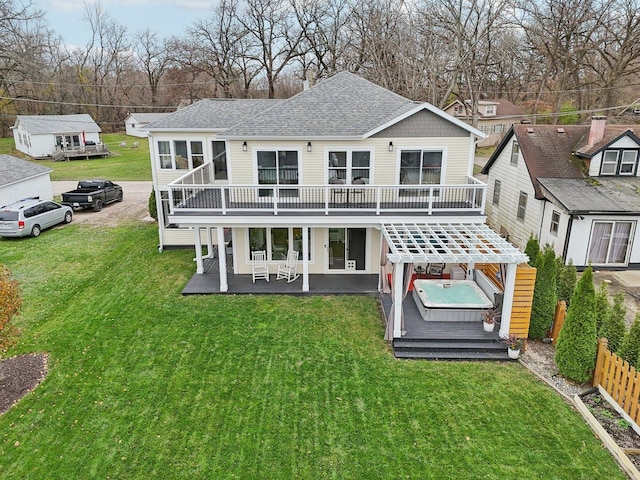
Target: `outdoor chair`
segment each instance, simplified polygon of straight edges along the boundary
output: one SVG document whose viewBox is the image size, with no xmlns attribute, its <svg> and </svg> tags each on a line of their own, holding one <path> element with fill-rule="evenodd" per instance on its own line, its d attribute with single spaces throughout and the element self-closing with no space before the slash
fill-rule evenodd
<svg viewBox="0 0 640 480">
<path fill-rule="evenodd" d="M 445 269 L 445 264 L 443 263 L 432 263 L 428 265 L 426 274 L 432 276 L 440 277 L 443 275 L 444 267 Z"/>
<path fill-rule="evenodd" d="M 287 255 L 287 259 L 285 265 L 278 265 L 277 280 L 282 279 L 286 279 L 287 283 L 291 283 L 299 277 L 296 270 L 297 270 L 298 257 L 299 253 L 297 251 L 289 250 Z"/>
<path fill-rule="evenodd" d="M 269 283 L 269 274 L 266 257 L 266 251 L 255 251 L 251 252 L 252 262 L 252 278 L 254 284 L 257 279 L 264 279 Z"/>
</svg>

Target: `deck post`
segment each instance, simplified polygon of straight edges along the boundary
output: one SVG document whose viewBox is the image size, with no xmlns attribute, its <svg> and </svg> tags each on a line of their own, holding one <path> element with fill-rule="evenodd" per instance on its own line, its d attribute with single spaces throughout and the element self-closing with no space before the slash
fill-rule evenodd
<svg viewBox="0 0 640 480">
<path fill-rule="evenodd" d="M 474 280 L 473 275 L 473 271 L 475 267 L 475 266 L 474 262 L 470 262 L 467 264 L 466 279 L 467 280 Z"/>
<path fill-rule="evenodd" d="M 206 227 L 207 239 L 207 253 L 205 257 L 202 257 L 209 259 L 213 258 L 213 245 L 212 232 L 210 227 Z"/>
<path fill-rule="evenodd" d="M 308 256 L 308 249 L 309 231 L 309 227 L 302 227 L 302 246 L 303 268 L 302 291 L 307 293 L 309 290 L 309 279 Z"/>
<path fill-rule="evenodd" d="M 197 274 L 204 274 L 204 269 L 202 251 L 202 246 L 200 234 L 200 227 L 194 227 L 195 241 L 195 253 L 196 255 L 195 259 L 197 267 Z"/>
<path fill-rule="evenodd" d="M 504 293 L 499 335 L 502 338 L 508 338 L 510 331 L 510 320 L 513 303 L 516 276 L 517 264 L 513 263 L 508 263 L 506 271 L 506 277 L 504 280 Z"/>
<path fill-rule="evenodd" d="M 216 226 L 217 234 L 218 256 L 219 269 L 220 285 L 220 291 L 224 292 L 228 291 L 227 275 L 226 258 L 226 254 L 224 234 L 224 227 L 220 226 Z"/>
<path fill-rule="evenodd" d="M 404 262 L 396 263 L 393 274 L 393 304 L 394 310 L 393 317 L 394 323 L 393 338 L 401 338 L 402 334 L 402 306 L 403 292 L 404 270 Z"/>
</svg>

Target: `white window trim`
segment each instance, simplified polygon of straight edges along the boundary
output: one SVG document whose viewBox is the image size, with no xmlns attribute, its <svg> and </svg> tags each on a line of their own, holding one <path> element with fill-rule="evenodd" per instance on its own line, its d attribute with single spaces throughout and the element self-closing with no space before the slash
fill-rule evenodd
<svg viewBox="0 0 640 480">
<path fill-rule="evenodd" d="M 625 258 L 624 263 L 593 263 L 593 265 L 604 266 L 624 266 L 628 265 L 631 253 L 633 241 L 635 236 L 635 231 L 637 226 L 637 222 L 633 220 L 618 220 L 594 219 L 591 224 L 587 243 L 585 263 L 589 260 L 593 231 L 596 223 L 608 223 L 612 224 L 612 233 L 615 229 L 615 223 L 631 223 L 631 228 L 629 234 Z M 611 245 L 608 246 L 607 253 L 607 257 L 609 256 Z"/>
<path fill-rule="evenodd" d="M 262 146 L 256 146 L 252 148 L 252 161 L 253 171 L 254 185 L 259 185 L 259 179 L 257 159 L 257 155 L 258 151 L 265 151 L 276 152 L 276 160 L 278 151 L 296 151 L 298 156 L 298 184 L 289 185 L 289 188 L 294 188 L 304 186 L 303 177 L 303 152 L 302 148 L 296 147 L 284 147 Z M 265 188 L 273 188 L 273 186 L 265 185 Z M 228 170 L 230 161 L 227 156 Z M 277 186 L 281 186 L 279 183 Z M 306 146 L 305 151 L 306 153 Z"/>
<path fill-rule="evenodd" d="M 348 179 L 351 179 L 350 173 L 352 169 L 352 154 L 354 151 L 359 152 L 369 152 L 370 156 L 369 175 L 369 184 L 373 184 L 374 174 L 374 163 L 375 150 L 370 147 L 345 147 L 342 146 L 338 147 L 325 147 L 323 159 L 324 165 L 324 183 L 328 185 L 329 177 L 329 169 L 328 162 L 329 152 L 335 151 L 340 152 L 347 152 L 347 165 L 346 167 Z"/>
<path fill-rule="evenodd" d="M 518 200 L 516 212 L 516 220 L 524 222 L 526 219 L 526 215 L 528 203 L 528 193 L 523 191 L 520 191 L 518 196 Z M 522 217 L 520 217 L 520 201 L 524 195 L 526 199 L 524 206 L 523 213 Z"/>
<path fill-rule="evenodd" d="M 517 166 L 520 162 L 520 158 L 521 150 L 519 144 L 515 139 L 511 143 L 511 149 L 509 161 L 511 166 Z M 513 160 L 514 156 L 514 146 L 516 146 L 517 144 L 518 150 L 516 159 L 515 163 Z"/>
<path fill-rule="evenodd" d="M 300 226 L 289 227 L 285 226 L 268 227 L 260 226 L 255 227 L 248 227 L 244 229 L 245 241 L 247 258 L 247 265 L 251 266 L 251 255 L 249 230 L 253 228 L 264 228 L 266 231 L 266 239 L 267 243 L 266 248 L 267 261 L 276 264 L 282 264 L 286 263 L 286 259 L 272 259 L 272 241 L 271 228 L 288 228 L 288 248 L 291 249 L 293 242 L 293 228 L 304 228 Z M 311 227 L 309 231 L 308 241 L 309 245 L 309 264 L 314 264 L 314 242 Z M 299 264 L 304 260 L 299 257 Z M 298 255 L 302 256 L 302 251 L 300 251 Z"/>
<path fill-rule="evenodd" d="M 638 167 L 638 150 L 632 149 L 606 149 L 601 153 L 600 168 L 599 175 L 604 176 L 633 176 L 637 175 Z M 635 153 L 633 164 L 632 172 L 628 173 L 621 173 L 625 153 Z M 607 153 L 615 153 L 615 163 L 611 161 L 607 162 L 606 165 L 615 165 L 614 172 L 612 173 L 606 173 L 602 170 L 605 165 L 605 160 Z M 628 161 L 626 164 L 630 164 Z"/>
<path fill-rule="evenodd" d="M 561 218 L 561 213 L 555 210 L 552 210 L 551 216 L 550 219 L 550 226 L 549 233 L 552 235 L 557 237 L 558 235 Z M 557 214 L 558 219 L 557 222 L 554 222 L 554 217 Z M 556 228 L 554 229 L 554 223 Z"/>
<path fill-rule="evenodd" d="M 427 184 L 430 185 L 446 185 L 447 160 L 448 158 L 448 147 L 444 146 L 412 146 L 404 145 L 402 146 L 398 146 L 396 156 L 396 166 L 395 183 L 397 186 L 401 186 L 400 180 L 401 168 L 401 155 L 403 151 L 410 150 L 418 150 L 432 152 L 442 152 L 441 179 L 441 184 Z"/>
<path fill-rule="evenodd" d="M 183 138 L 163 137 L 153 138 L 156 161 L 159 172 L 178 171 L 189 171 L 194 169 L 192 160 L 191 143 L 194 142 L 201 142 L 203 147 L 202 149 L 203 163 L 209 162 L 212 157 L 211 151 L 211 147 L 207 147 L 207 143 L 206 139 L 200 138 Z M 187 148 L 187 155 L 188 169 L 180 169 L 176 168 L 176 161 L 175 142 L 178 141 L 182 141 L 186 142 Z M 159 142 L 169 142 L 169 149 L 171 157 L 171 168 L 161 168 L 160 155 L 158 145 Z"/>
</svg>

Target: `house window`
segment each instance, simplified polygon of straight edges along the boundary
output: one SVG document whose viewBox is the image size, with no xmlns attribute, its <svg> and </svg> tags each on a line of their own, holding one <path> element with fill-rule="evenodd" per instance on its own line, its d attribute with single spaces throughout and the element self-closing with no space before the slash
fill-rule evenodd
<svg viewBox="0 0 640 480">
<path fill-rule="evenodd" d="M 182 140 L 174 140 L 175 164 L 175 168 L 178 169 L 185 169 L 185 170 L 189 168 L 187 146 L 187 142 Z"/>
<path fill-rule="evenodd" d="M 498 206 L 499 204 L 500 196 L 501 184 L 500 180 L 495 180 L 494 187 L 492 204 Z"/>
<path fill-rule="evenodd" d="M 494 124 L 492 128 L 492 133 L 495 134 L 500 134 L 504 132 L 504 124 Z"/>
<path fill-rule="evenodd" d="M 621 221 L 606 222 L 598 221 L 594 221 L 592 225 L 589 247 L 588 261 L 593 264 L 626 264 L 631 240 L 635 222 Z"/>
<path fill-rule="evenodd" d="M 402 150 L 400 158 L 400 185 L 427 185 L 440 184 L 442 179 L 443 161 L 443 151 L 414 150 Z M 417 190 L 401 190 L 400 195 L 416 195 L 421 192 Z"/>
<path fill-rule="evenodd" d="M 288 250 L 293 250 L 299 252 L 299 258 L 302 258 L 302 228 L 282 228 L 249 228 L 249 248 L 250 252 L 263 250 L 267 252 L 267 259 L 271 261 L 286 261 Z M 307 248 L 309 259 L 311 254 L 311 248 Z"/>
<path fill-rule="evenodd" d="M 511 165 L 517 166 L 519 158 L 520 150 L 519 145 L 515 140 L 512 144 L 512 148 L 511 157 L 510 161 Z"/>
<path fill-rule="evenodd" d="M 172 169 L 172 159 L 170 147 L 170 141 L 158 141 L 158 153 L 160 164 L 160 169 Z"/>
<path fill-rule="evenodd" d="M 607 150 L 603 153 L 601 168 L 601 175 L 635 175 L 637 162 L 638 152 L 637 150 Z"/>
<path fill-rule="evenodd" d="M 486 115 L 495 115 L 496 111 L 496 109 L 495 105 L 487 105 L 486 108 Z"/>
<path fill-rule="evenodd" d="M 344 183 L 349 184 L 354 183 L 370 183 L 370 151 L 349 151 L 330 151 L 328 154 L 328 173 L 329 183 Z"/>
<path fill-rule="evenodd" d="M 559 228 L 560 214 L 560 213 L 554 210 L 552 213 L 551 219 L 550 232 L 552 235 L 557 236 Z"/>
<path fill-rule="evenodd" d="M 227 180 L 228 178 L 227 168 L 226 149 L 226 143 L 223 141 L 212 141 L 213 162 L 214 170 L 214 178 L 217 180 Z"/>
<path fill-rule="evenodd" d="M 524 221 L 526 213 L 527 200 L 528 196 L 527 193 L 521 192 L 520 193 L 517 212 L 517 218 L 520 220 Z"/>
<path fill-rule="evenodd" d="M 486 134 L 488 135 L 490 130 L 488 125 L 481 125 L 480 128 L 481 132 Z"/>
<path fill-rule="evenodd" d="M 298 184 L 298 151 L 257 151 L 258 184 L 277 185 L 294 185 Z M 296 189 L 280 189 L 279 193 L 281 197 L 288 196 L 297 196 L 298 192 Z M 259 196 L 269 196 L 273 195 L 273 189 L 259 189 Z"/>
<path fill-rule="evenodd" d="M 191 154 L 191 158 L 192 168 L 196 168 L 204 164 L 203 142 L 199 141 L 190 141 Z"/>
</svg>

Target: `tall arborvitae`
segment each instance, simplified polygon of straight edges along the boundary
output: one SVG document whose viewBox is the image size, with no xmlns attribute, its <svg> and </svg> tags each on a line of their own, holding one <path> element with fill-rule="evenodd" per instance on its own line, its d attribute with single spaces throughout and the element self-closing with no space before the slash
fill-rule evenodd
<svg viewBox="0 0 640 480">
<path fill-rule="evenodd" d="M 534 339 L 540 339 L 545 337 L 552 323 L 555 311 L 557 301 L 556 292 L 556 258 L 554 250 L 550 245 L 546 245 L 543 252 L 539 257 L 537 261 L 537 271 L 532 306 L 532 310 L 529 331 L 529 338 Z"/>
<path fill-rule="evenodd" d="M 529 265 L 533 267 L 537 267 L 538 260 L 541 254 L 540 250 L 540 246 L 538 240 L 534 236 L 530 236 L 525 248 L 525 253 L 529 258 Z"/>
<path fill-rule="evenodd" d="M 599 333 L 602 326 L 608 319 L 610 315 L 611 310 L 611 306 L 609 302 L 609 297 L 605 281 L 604 283 L 603 281 L 599 286 L 596 292 L 595 297 L 596 326 L 596 331 Z"/>
<path fill-rule="evenodd" d="M 608 314 L 605 318 L 598 332 L 598 338 L 606 337 L 608 340 L 608 347 L 611 352 L 618 352 L 621 347 L 625 335 L 626 329 L 625 323 L 626 309 L 624 302 L 624 294 L 620 292 L 614 296 L 613 306 L 609 310 Z"/>
<path fill-rule="evenodd" d="M 561 374 L 569 379 L 580 382 L 585 382 L 591 378 L 595 364 L 597 348 L 595 308 L 595 292 L 593 284 L 593 275 L 591 266 L 589 266 L 582 275 L 573 294 L 564 324 L 557 341 L 555 360 Z"/>
<path fill-rule="evenodd" d="M 628 333 L 625 337 L 619 350 L 618 355 L 630 363 L 635 367 L 638 368 L 638 356 L 640 352 L 640 312 L 638 312 L 635 317 L 634 321 Z"/>
<path fill-rule="evenodd" d="M 559 301 L 561 300 L 565 301 L 568 306 L 577 282 L 577 272 L 572 260 L 570 259 L 566 266 L 560 257 L 558 256 L 560 268 L 558 269 L 557 282 L 557 297 Z"/>
</svg>

